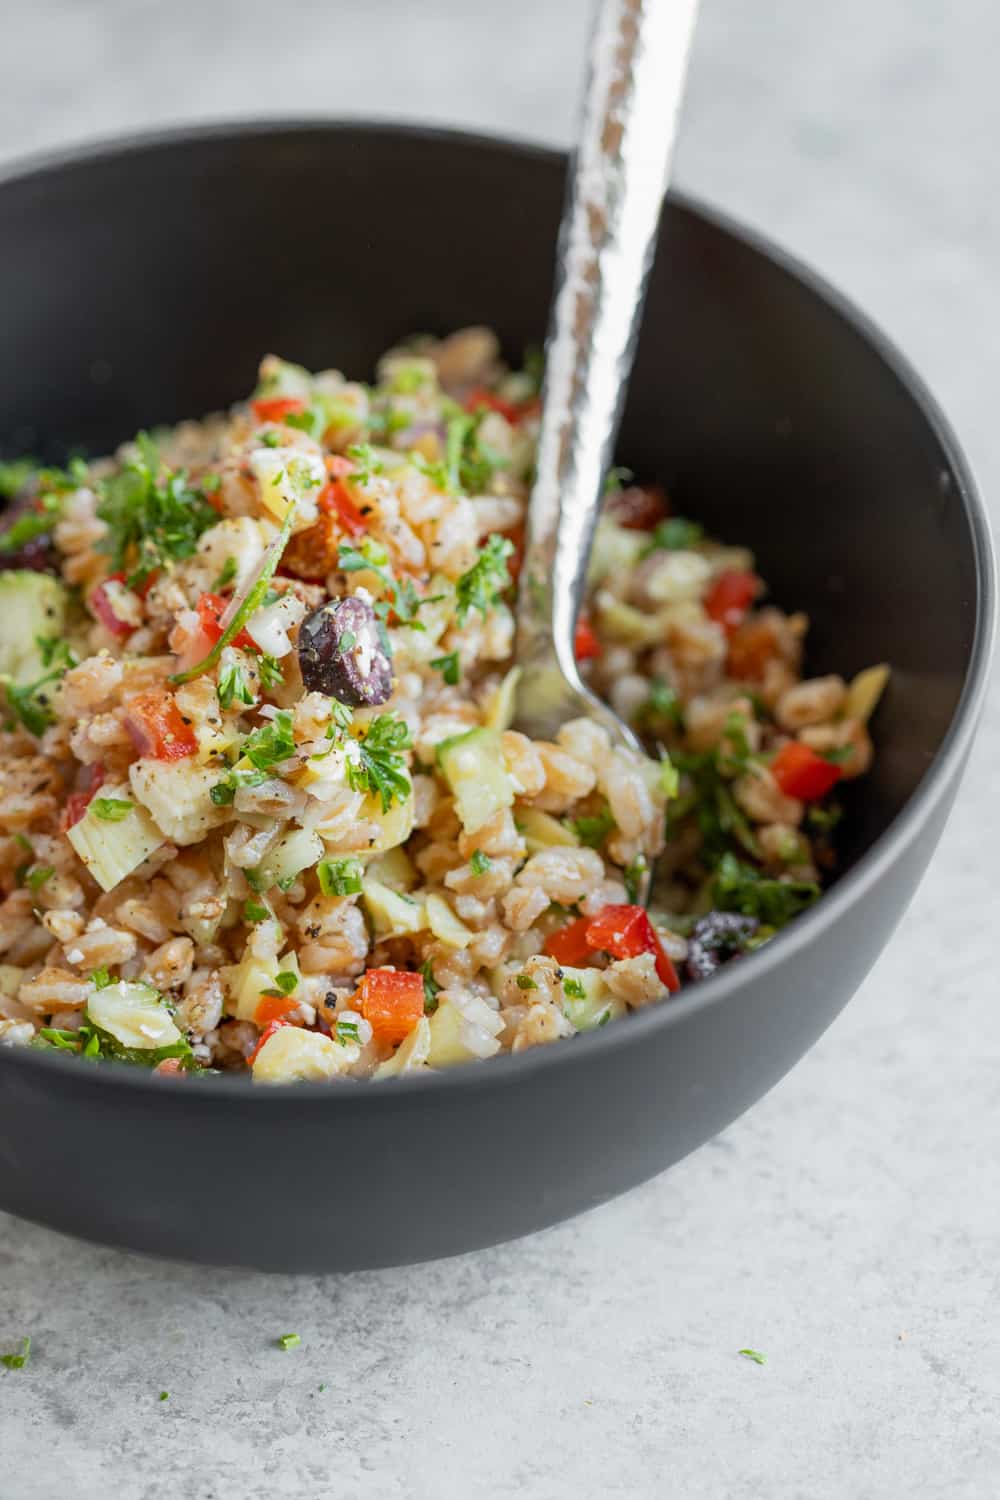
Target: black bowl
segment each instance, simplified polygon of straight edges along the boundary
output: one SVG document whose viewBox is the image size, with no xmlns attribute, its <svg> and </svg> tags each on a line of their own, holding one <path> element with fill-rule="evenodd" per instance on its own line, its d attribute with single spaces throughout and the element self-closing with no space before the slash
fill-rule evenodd
<svg viewBox="0 0 1000 1500">
<path fill-rule="evenodd" d="M 0 1207 L 98 1241 L 199 1261 L 315 1271 L 409 1262 L 487 1245 L 553 1223 L 639 1183 L 707 1140 L 774 1084 L 830 1024 L 868 970 L 906 906 L 937 842 L 966 761 L 987 679 L 995 594 L 987 522 L 953 437 L 921 384 L 871 327 L 826 288 L 765 244 L 682 199 L 671 199 L 664 222 L 620 444 L 622 460 L 669 485 L 680 508 L 729 540 L 753 546 L 776 600 L 812 615 L 810 669 L 848 673 L 881 659 L 893 663 L 892 685 L 877 717 L 875 770 L 854 792 L 843 840 L 844 872 L 822 902 L 764 949 L 698 988 L 588 1037 L 423 1080 L 352 1086 L 255 1089 L 240 1079 L 179 1083 L 15 1049 L 0 1049 Z M 0 184 L 0 382 L 3 449 L 104 451 L 137 428 L 221 407 L 250 390 L 261 351 L 362 373 L 399 334 L 485 322 L 497 326 L 512 354 L 544 335 L 565 162 L 553 153 L 458 135 L 375 126 L 259 124 L 172 134 L 8 171 Z"/>
</svg>

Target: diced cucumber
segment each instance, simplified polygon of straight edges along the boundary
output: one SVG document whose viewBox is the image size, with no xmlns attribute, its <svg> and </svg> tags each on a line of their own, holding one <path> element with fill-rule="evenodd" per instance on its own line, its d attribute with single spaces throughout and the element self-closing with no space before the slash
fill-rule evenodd
<svg viewBox="0 0 1000 1500">
<path fill-rule="evenodd" d="M 367 876 L 396 891 L 404 893 L 412 889 L 417 884 L 418 874 L 411 860 L 402 847 L 397 846 L 371 859 L 366 865 L 365 872 Z"/>
<path fill-rule="evenodd" d="M 590 1030 L 624 1014 L 626 1009 L 624 1003 L 611 995 L 600 970 L 592 968 L 580 969 L 563 966 L 562 971 L 562 1009 L 577 1031 Z M 530 991 L 525 997 L 530 998 Z"/>
<path fill-rule="evenodd" d="M 250 935 L 239 963 L 226 970 L 224 976 L 229 997 L 228 1012 L 243 1020 L 253 1020 L 263 992 L 276 986 L 276 974 L 282 971 L 283 963 L 277 956 L 278 946 L 282 939 L 282 931 L 276 920 L 270 918 L 255 925 Z"/>
<path fill-rule="evenodd" d="M 274 1032 L 257 1053 L 252 1066 L 252 1076 L 255 1083 L 279 1084 L 303 1081 L 326 1081 L 341 1075 L 358 1059 L 361 1050 L 354 1042 L 341 1043 L 322 1033 L 307 1031 L 295 1026 L 284 1026 Z"/>
<path fill-rule="evenodd" d="M 165 836 L 145 808 L 134 802 L 126 816 L 119 821 L 108 821 L 98 818 L 93 801 L 81 819 L 66 830 L 66 837 L 85 866 L 104 891 L 111 891 L 166 841 Z M 127 788 L 103 787 L 101 798 L 95 800 L 131 801 Z"/>
<path fill-rule="evenodd" d="M 440 894 L 432 893 L 426 897 L 426 925 L 434 935 L 448 946 L 459 949 L 465 949 L 477 935 L 458 918 L 447 901 Z"/>
<path fill-rule="evenodd" d="M 86 1020 L 99 1031 L 113 1053 L 127 1060 L 141 1062 L 151 1066 L 167 1058 L 190 1055 L 190 1046 L 174 1023 L 169 1010 L 156 990 L 144 983 L 121 981 L 99 988 L 94 986 L 88 995 L 86 1006 Z"/>
<path fill-rule="evenodd" d="M 517 686 L 523 670 L 516 666 L 509 670 L 489 700 L 485 712 L 485 726 L 500 732 L 508 729 L 513 721 L 514 705 Z"/>
<path fill-rule="evenodd" d="M 400 894 L 366 874 L 363 883 L 362 899 L 377 936 L 384 937 L 415 933 L 427 926 L 424 905 Z"/>
<path fill-rule="evenodd" d="M 426 1062 L 431 1047 L 431 1035 L 429 1021 L 425 1016 L 419 1020 L 403 1041 L 399 1045 L 394 1054 L 377 1068 L 372 1076 L 376 1079 L 383 1079 L 400 1075 L 420 1069 Z"/>
<path fill-rule="evenodd" d="M 438 762 L 453 794 L 457 813 L 465 831 L 475 833 L 500 810 L 513 805 L 515 794 L 514 784 L 504 765 L 499 733 L 495 729 L 477 728 L 445 741 L 436 748 Z"/>
<path fill-rule="evenodd" d="M 550 847 L 579 847 L 580 840 L 573 830 L 549 814 L 535 808 L 525 808 L 518 811 L 516 818 L 518 830 L 522 833 L 529 853 L 535 853 Z"/>
<path fill-rule="evenodd" d="M 64 638 L 68 599 L 65 588 L 57 579 L 43 573 L 27 570 L 0 571 L 0 674 L 10 676 L 18 686 L 34 682 L 47 671 L 37 639 Z"/>
<path fill-rule="evenodd" d="M 412 787 L 403 801 L 395 799 L 387 811 L 383 811 L 380 798 L 370 794 L 366 794 L 359 813 L 359 820 L 373 824 L 377 828 L 375 841 L 359 852 L 366 854 L 382 854 L 406 842 L 413 828 L 414 812 Z"/>
<path fill-rule="evenodd" d="M 297 828 L 282 836 L 252 873 L 252 883 L 258 891 L 264 892 L 276 885 L 289 884 L 304 870 L 312 868 L 325 854 L 325 846 L 319 835 L 302 828 Z"/>
<path fill-rule="evenodd" d="M 431 1042 L 426 1061 L 430 1067 L 446 1067 L 478 1058 L 485 1058 L 495 1054 L 501 1047 L 496 1035 L 504 1028 L 500 1018 L 484 1001 L 473 1002 L 471 996 L 464 1009 L 460 1009 L 448 1000 L 442 1000 L 429 1021 Z"/>
</svg>

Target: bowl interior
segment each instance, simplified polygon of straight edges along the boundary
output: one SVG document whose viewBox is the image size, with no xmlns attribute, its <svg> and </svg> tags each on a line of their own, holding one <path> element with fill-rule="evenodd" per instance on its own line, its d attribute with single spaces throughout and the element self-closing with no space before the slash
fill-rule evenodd
<svg viewBox="0 0 1000 1500">
<path fill-rule="evenodd" d="M 365 127 L 250 127 L 138 144 L 4 182 L 5 232 L 0 243 L 5 335 L 0 344 L 0 452 L 104 452 L 138 428 L 216 409 L 247 394 L 262 352 L 365 376 L 379 353 L 401 334 L 485 322 L 497 328 L 512 357 L 544 336 L 564 167 L 555 154 L 431 132 Z M 879 660 L 892 663 L 894 677 L 877 719 L 878 754 L 872 776 L 851 790 L 841 845 L 845 870 L 882 833 L 916 787 L 947 732 L 962 689 L 975 637 L 977 555 L 949 446 L 870 333 L 780 260 L 686 202 L 674 200 L 666 215 L 619 445 L 620 458 L 642 477 L 666 482 L 678 513 L 694 515 L 725 540 L 751 546 L 777 603 L 810 614 L 809 671 L 849 673 Z"/>
</svg>

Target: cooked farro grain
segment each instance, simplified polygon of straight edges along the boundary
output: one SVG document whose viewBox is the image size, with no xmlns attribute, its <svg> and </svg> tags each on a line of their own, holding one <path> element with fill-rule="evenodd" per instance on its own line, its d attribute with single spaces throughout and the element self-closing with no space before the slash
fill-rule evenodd
<svg viewBox="0 0 1000 1500">
<path fill-rule="evenodd" d="M 598 530 L 578 651 L 588 679 L 647 740 L 649 757 L 616 748 L 591 720 L 563 724 L 554 742 L 534 742 L 510 728 L 513 590 L 538 426 L 538 388 L 529 372 L 506 370 L 493 332 L 475 327 L 389 351 L 373 388 L 265 357 L 254 396 L 228 413 L 125 444 L 115 459 L 36 473 L 19 496 L 19 518 L 0 541 L 0 663 L 8 708 L 0 762 L 0 1045 L 34 1045 L 135 1063 L 250 1071 L 258 1081 L 409 1076 L 556 1041 L 661 1000 L 677 986 L 692 923 L 707 912 L 744 913 L 742 949 L 756 946 L 819 895 L 818 871 L 831 868 L 836 782 L 866 772 L 873 753 L 867 723 L 887 673 L 877 667 L 849 686 L 837 675 L 800 680 L 807 619 L 764 603 L 752 553 L 708 539 L 654 488 L 613 492 Z M 636 903 L 643 874 L 656 874 L 649 913 Z M 710 948 L 696 937 L 701 974 Z"/>
</svg>

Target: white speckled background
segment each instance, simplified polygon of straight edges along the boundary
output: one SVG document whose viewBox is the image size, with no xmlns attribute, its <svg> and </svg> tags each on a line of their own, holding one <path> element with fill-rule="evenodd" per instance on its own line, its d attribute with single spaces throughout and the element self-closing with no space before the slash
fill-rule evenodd
<svg viewBox="0 0 1000 1500">
<path fill-rule="evenodd" d="M 23 1372 L 0 1372 L 0 1500 L 348 1500 L 641 1497 L 808 1500 L 987 1499 L 999 1491 L 1000 1363 L 994 1324 L 1000 1281 L 1000 1037 L 996 944 L 1000 714 L 994 701 L 958 806 L 929 877 L 886 954 L 853 1004 L 813 1053 L 752 1113 L 669 1175 L 577 1222 L 509 1247 L 429 1267 L 340 1278 L 284 1279 L 165 1266 L 78 1244 L 0 1215 L 0 1348 L 30 1332 L 35 1354 Z M 1000 459 L 996 417 L 1000 299 L 1000 98 L 995 81 L 1000 15 L 992 0 L 705 0 L 676 176 L 685 187 L 745 218 L 815 264 L 873 314 L 914 360 L 950 413 L 996 514 Z M 579 0 L 282 1 L 146 0 L 0 0 L 5 67 L 0 100 L 0 156 L 157 122 L 252 113 L 326 112 L 419 117 L 567 141 L 589 8 Z M 744 1344 L 767 1352 L 763 1368 L 737 1357 Z M 280 1353 L 274 1337 L 296 1330 L 302 1347 Z"/>
</svg>

